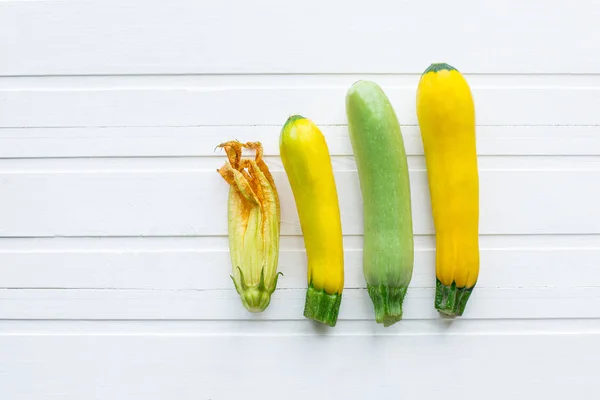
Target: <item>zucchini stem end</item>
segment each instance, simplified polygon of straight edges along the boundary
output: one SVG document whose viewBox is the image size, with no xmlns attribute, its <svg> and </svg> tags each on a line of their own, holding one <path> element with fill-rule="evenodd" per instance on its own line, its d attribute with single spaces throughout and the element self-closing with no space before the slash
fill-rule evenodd
<svg viewBox="0 0 600 400">
<path fill-rule="evenodd" d="M 448 317 L 453 317 L 462 316 L 469 298 L 471 295 L 474 287 L 469 288 L 463 287 L 458 289 L 455 282 L 450 285 L 445 285 L 438 279 L 436 279 L 436 284 L 435 307 L 438 312 Z"/>
</svg>

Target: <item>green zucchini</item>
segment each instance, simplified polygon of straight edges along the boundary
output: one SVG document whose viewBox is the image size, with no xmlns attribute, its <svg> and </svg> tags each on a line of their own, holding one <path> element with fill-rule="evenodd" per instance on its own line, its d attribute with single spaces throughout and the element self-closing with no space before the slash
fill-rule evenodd
<svg viewBox="0 0 600 400">
<path fill-rule="evenodd" d="M 376 83 L 368 81 L 358 81 L 351 86 L 346 95 L 346 109 L 349 133 L 358 172 L 363 203 L 364 236 L 363 253 L 363 271 L 369 295 L 373 303 L 376 321 L 387 327 L 402 319 L 402 304 L 412 277 L 414 258 L 414 250 L 410 187 L 408 165 L 401 130 L 395 111 L 385 93 Z"/>
</svg>

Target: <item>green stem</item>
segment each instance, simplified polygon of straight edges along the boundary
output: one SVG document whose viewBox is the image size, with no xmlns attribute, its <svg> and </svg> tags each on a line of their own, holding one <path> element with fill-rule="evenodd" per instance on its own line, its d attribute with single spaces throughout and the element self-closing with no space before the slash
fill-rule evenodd
<svg viewBox="0 0 600 400">
<path fill-rule="evenodd" d="M 435 308 L 441 313 L 451 317 L 462 316 L 469 298 L 472 292 L 474 287 L 468 288 L 465 287 L 457 289 L 455 281 L 450 286 L 444 285 L 438 280 L 436 280 Z"/>
<path fill-rule="evenodd" d="M 342 298 L 342 293 L 327 294 L 322 288 L 321 290 L 315 289 L 311 283 L 307 290 L 304 312 L 304 316 L 309 319 L 328 325 L 332 327 L 336 325 L 337 320 Z"/>
<path fill-rule="evenodd" d="M 384 327 L 388 327 L 401 320 L 403 315 L 402 304 L 407 291 L 407 287 L 388 287 L 383 285 L 377 286 L 367 285 L 369 295 L 374 305 L 375 317 L 377 323 L 383 323 Z"/>
</svg>

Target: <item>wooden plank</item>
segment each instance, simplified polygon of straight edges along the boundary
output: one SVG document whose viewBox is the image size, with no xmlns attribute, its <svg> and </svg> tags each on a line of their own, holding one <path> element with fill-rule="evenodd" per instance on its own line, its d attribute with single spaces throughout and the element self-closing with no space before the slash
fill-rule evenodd
<svg viewBox="0 0 600 400">
<path fill-rule="evenodd" d="M 262 314 L 249 313 L 243 306 L 235 289 L 217 290 L 158 290 L 38 289 L 0 289 L 0 300 L 3 306 L 0 310 L 0 319 L 11 319 L 126 320 L 302 320 L 306 289 L 281 289 L 274 292 L 269 306 Z M 462 319 L 508 319 L 581 318 L 600 318 L 600 286 L 557 288 L 475 288 Z M 440 319 L 433 305 L 435 292 L 434 288 L 410 288 L 403 304 L 403 319 Z M 339 316 L 340 320 L 373 320 L 373 305 L 365 289 L 346 288 L 343 292 L 343 298 Z"/>
<path fill-rule="evenodd" d="M 378 338 L 383 336 L 402 337 L 417 335 L 427 335 L 450 338 L 455 335 L 547 335 L 591 335 L 600 333 L 600 320 L 580 318 L 560 319 L 462 319 L 458 318 L 451 323 L 444 319 L 421 320 L 402 320 L 399 326 L 385 327 L 370 320 L 339 320 L 334 329 L 326 329 L 305 319 L 297 320 L 266 321 L 260 320 L 80 320 L 3 320 L 0 326 L 0 338 L 18 335 L 25 337 L 33 335 L 58 336 L 65 334 L 87 336 L 109 336 L 129 335 L 163 337 L 174 336 L 181 337 L 200 336 L 205 338 L 211 336 L 231 337 L 280 336 L 296 337 L 301 336 L 309 336 L 335 340 L 336 337 L 363 336 Z"/>
<path fill-rule="evenodd" d="M 117 169 L 110 171 L 77 169 L 0 172 L 3 194 L 0 198 L 0 237 L 70 236 L 199 236 L 226 235 L 226 202 L 228 187 L 215 170 L 163 170 L 155 166 L 150 169 Z M 501 170 L 480 170 L 481 204 L 480 234 L 600 234 L 600 211 L 597 206 L 597 185 L 600 175 L 598 170 L 525 169 L 521 171 L 509 166 Z M 348 170 L 335 171 L 335 175 L 340 197 L 343 231 L 345 235 L 362 235 L 362 207 L 357 174 L 350 166 Z M 426 172 L 422 169 L 413 169 L 410 174 L 413 210 L 414 233 L 420 235 L 433 233 Z M 294 201 L 284 172 L 276 169 L 273 173 L 280 193 L 282 216 L 282 235 L 297 235 L 301 233 Z M 218 159 L 213 159 L 216 168 L 223 162 Z"/>
<path fill-rule="evenodd" d="M 167 249 L 146 245 L 144 249 L 112 248 L 97 250 L 75 247 L 58 250 L 43 250 L 32 248 L 25 250 L 0 251 L 0 288 L 144 289 L 187 290 L 232 289 L 233 285 L 230 279 L 231 267 L 228 250 L 224 249 L 215 249 L 208 243 L 197 248 Z M 600 248 L 556 247 L 550 245 L 538 248 L 505 246 L 501 248 L 489 248 L 483 236 L 481 247 L 481 270 L 477 288 L 558 288 L 585 287 L 597 284 L 596 274 L 600 259 Z M 279 269 L 283 274 L 278 281 L 278 289 L 306 288 L 306 253 L 302 250 L 284 249 L 280 250 Z M 435 286 L 435 249 L 430 245 L 417 244 L 411 288 L 430 288 Z M 345 247 L 345 288 L 365 288 L 362 266 L 362 250 Z"/>
<path fill-rule="evenodd" d="M 391 393 L 419 399 L 436 399 L 441 392 L 449 400 L 479 399 L 483 392 L 488 400 L 502 400 L 508 398 L 539 398 L 557 400 L 570 397 L 585 398 L 595 391 L 594 369 L 599 333 L 576 331 L 570 334 L 519 334 L 413 335 L 385 335 L 374 337 L 359 335 L 328 337 L 324 335 L 262 336 L 201 335 L 196 333 L 186 335 L 94 334 L 33 334 L 0 336 L 0 383 L 6 396 L 11 399 L 34 400 L 46 397 L 58 397 L 65 400 L 78 400 L 84 398 L 117 398 L 155 400 L 176 397 L 181 400 L 204 399 L 238 399 L 244 397 L 264 397 L 266 393 L 286 393 L 286 399 L 303 399 L 314 396 L 350 398 L 386 397 Z M 323 378 L 331 375 L 331 370 L 344 381 L 336 382 Z M 82 363 L 82 355 L 93 361 Z M 498 383 L 498 376 L 510 384 Z M 469 378 L 465 380 L 464 371 L 469 371 Z M 246 326 L 240 325 L 239 330 L 244 331 Z"/>
<path fill-rule="evenodd" d="M 278 138 L 282 126 L 218 126 L 208 127 L 101 127 L 78 128 L 0 128 L 0 158 L 107 157 L 199 157 L 222 156 L 221 152 L 215 150 L 215 146 L 225 140 L 236 138 L 242 141 L 260 141 L 264 147 L 265 154 L 271 156 L 279 155 Z M 482 156 L 529 156 L 600 155 L 600 126 L 478 126 L 477 131 L 478 154 Z M 320 127 L 326 138 L 331 156 L 352 155 L 352 150 L 346 126 L 327 126 Z M 423 155 L 422 141 L 418 127 L 404 125 L 402 129 L 407 155 Z"/>
<path fill-rule="evenodd" d="M 341 8 L 337 2 L 306 0 L 290 14 L 290 6 L 276 0 L 207 2 L 184 0 L 168 4 L 158 0 L 125 2 L 114 0 L 78 2 L 72 1 L 48 2 L 4 1 L 0 3 L 0 52 L 3 56 L 0 71 L 2 75 L 122 74 L 243 73 L 420 73 L 432 62 L 447 61 L 466 72 L 485 73 L 596 73 L 600 68 L 600 60 L 589 56 L 597 49 L 599 3 L 588 0 L 576 7 L 554 0 L 509 0 L 499 3 L 484 3 L 474 0 L 458 0 L 451 3 L 401 2 L 370 1 L 368 11 L 359 0 L 346 1 Z"/>
<path fill-rule="evenodd" d="M 347 123 L 344 102 L 347 86 L 323 87 L 197 87 L 156 87 L 132 88 L 112 87 L 90 88 L 76 86 L 71 88 L 25 89 L 16 88 L 0 90 L 3 117 L 0 121 L 0 127 L 87 127 L 237 125 L 283 125 L 290 114 L 301 114 L 323 125 Z M 477 124 L 485 125 L 600 125 L 600 118 L 596 105 L 600 103 L 600 87 L 506 86 L 472 86 L 473 93 L 477 106 Z M 416 126 L 415 93 L 418 79 L 410 86 L 384 86 L 395 108 L 401 123 Z"/>
</svg>

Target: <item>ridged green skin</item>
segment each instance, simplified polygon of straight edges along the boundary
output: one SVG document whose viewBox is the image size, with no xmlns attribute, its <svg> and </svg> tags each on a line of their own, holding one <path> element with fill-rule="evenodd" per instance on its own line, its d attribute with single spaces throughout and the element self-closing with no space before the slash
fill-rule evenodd
<svg viewBox="0 0 600 400">
<path fill-rule="evenodd" d="M 363 270 L 369 293 L 374 305 L 376 321 L 387 327 L 402 319 L 402 303 L 412 277 L 414 257 L 413 228 L 411 206 L 410 185 L 407 160 L 399 123 L 395 112 L 385 93 L 376 83 L 368 81 L 358 81 L 351 86 L 346 95 L 346 109 L 349 132 L 359 177 L 363 201 L 364 233 Z"/>
<path fill-rule="evenodd" d="M 467 288 L 457 288 L 454 282 L 449 286 L 445 285 L 438 279 L 436 279 L 436 284 L 435 307 L 442 315 L 450 317 L 462 316 L 469 298 L 474 288 L 475 287 Z"/>
<path fill-rule="evenodd" d="M 334 327 L 336 325 L 342 298 L 342 294 L 337 293 L 331 294 L 327 294 L 324 289 L 319 290 L 314 288 L 313 284 L 309 284 L 306 296 L 304 312 L 304 316 L 309 319 Z"/>
</svg>

